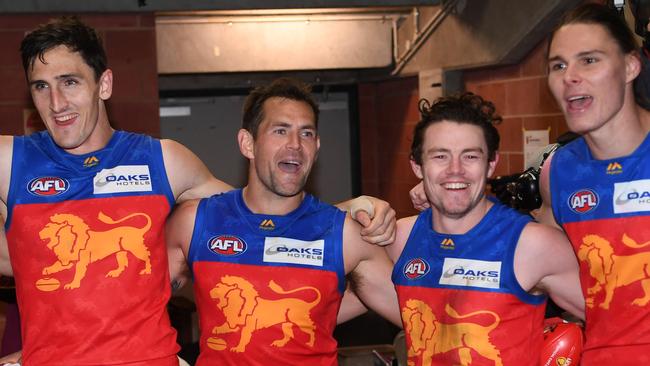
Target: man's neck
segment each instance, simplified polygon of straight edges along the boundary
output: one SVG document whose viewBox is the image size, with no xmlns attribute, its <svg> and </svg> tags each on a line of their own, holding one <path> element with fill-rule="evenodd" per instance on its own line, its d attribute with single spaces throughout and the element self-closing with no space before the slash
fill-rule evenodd
<svg viewBox="0 0 650 366">
<path fill-rule="evenodd" d="M 302 191 L 295 196 L 287 197 L 278 195 L 266 189 L 261 182 L 254 183 L 250 182 L 247 186 L 243 188 L 243 198 L 246 205 L 253 213 L 269 215 L 285 215 L 293 211 L 299 207 L 303 200 L 306 192 Z"/>
<path fill-rule="evenodd" d="M 437 233 L 446 234 L 461 235 L 466 233 L 479 224 L 479 223 L 493 205 L 487 198 L 483 197 L 479 203 L 469 212 L 463 216 L 458 218 L 446 216 L 441 213 L 434 208 L 432 210 L 432 224 L 433 228 Z"/>
<path fill-rule="evenodd" d="M 644 110 L 633 102 L 628 102 L 622 108 L 619 113 L 599 129 L 588 133 L 584 135 L 586 141 L 593 157 L 599 160 L 606 160 L 618 158 L 630 155 L 639 147 L 644 140 L 650 126 L 648 112 Z"/>
<path fill-rule="evenodd" d="M 77 147 L 72 149 L 64 149 L 67 153 L 75 155 L 82 155 L 94 152 L 102 149 L 107 146 L 115 130 L 110 125 L 107 118 L 102 121 L 99 121 L 90 135 L 87 140 Z"/>
</svg>

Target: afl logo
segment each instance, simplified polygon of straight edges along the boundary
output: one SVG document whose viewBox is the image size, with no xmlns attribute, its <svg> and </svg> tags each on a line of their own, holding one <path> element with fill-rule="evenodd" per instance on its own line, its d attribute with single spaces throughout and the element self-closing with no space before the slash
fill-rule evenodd
<svg viewBox="0 0 650 366">
<path fill-rule="evenodd" d="M 407 278 L 412 280 L 417 279 L 426 275 L 429 271 L 430 267 L 428 263 L 423 259 L 419 258 L 416 258 L 411 260 L 405 265 L 403 270 L 404 274 Z"/>
<path fill-rule="evenodd" d="M 33 179 L 29 182 L 28 187 L 28 191 L 34 195 L 43 196 L 55 196 L 61 194 L 65 192 L 69 189 L 69 185 L 68 181 L 62 178 L 54 177 L 41 177 Z"/>
<path fill-rule="evenodd" d="M 597 207 L 599 200 L 598 195 L 593 191 L 589 189 L 585 189 L 576 192 L 572 194 L 569 198 L 568 203 L 569 207 L 575 212 L 581 214 L 586 213 Z"/>
<path fill-rule="evenodd" d="M 216 236 L 212 238 L 208 241 L 208 246 L 210 250 L 216 254 L 228 256 L 236 256 L 241 254 L 245 252 L 247 248 L 246 243 L 238 237 L 232 236 L 220 235 L 222 236 Z"/>
</svg>

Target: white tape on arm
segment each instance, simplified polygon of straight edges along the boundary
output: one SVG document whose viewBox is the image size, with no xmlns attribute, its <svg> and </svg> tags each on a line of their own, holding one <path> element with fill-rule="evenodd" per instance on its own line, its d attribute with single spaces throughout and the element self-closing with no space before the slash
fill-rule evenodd
<svg viewBox="0 0 650 366">
<path fill-rule="evenodd" d="M 356 215 L 358 211 L 364 211 L 368 214 L 370 218 L 374 218 L 374 207 L 371 201 L 365 196 L 360 196 L 351 201 L 350 208 L 350 213 L 352 218 L 356 219 Z"/>
</svg>

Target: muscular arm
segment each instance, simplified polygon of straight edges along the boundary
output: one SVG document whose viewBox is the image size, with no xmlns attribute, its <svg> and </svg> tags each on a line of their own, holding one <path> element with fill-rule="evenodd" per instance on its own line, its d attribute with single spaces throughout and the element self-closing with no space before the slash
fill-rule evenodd
<svg viewBox="0 0 650 366">
<path fill-rule="evenodd" d="M 400 315 L 396 292 L 391 280 L 392 264 L 383 248 L 366 242 L 361 239 L 359 224 L 347 217 L 344 227 L 344 258 L 346 274 L 351 273 L 352 281 L 351 288 L 364 304 L 396 325 L 401 327 Z"/>
<path fill-rule="evenodd" d="M 164 162 L 167 175 L 177 203 L 180 203 L 187 200 L 207 197 L 216 194 L 231 190 L 232 187 L 214 177 L 205 165 L 196 155 L 183 145 L 175 141 L 166 139 L 161 141 Z"/>
<path fill-rule="evenodd" d="M 521 234 L 515 254 L 514 266 L 516 278 L 524 289 L 532 293 L 542 291 L 548 293 L 555 303 L 583 320 L 585 304 L 580 284 L 578 263 L 570 243 L 562 231 L 556 228 L 536 223 L 529 223 Z"/>
<path fill-rule="evenodd" d="M 167 220 L 166 225 L 166 236 L 169 264 L 170 279 L 174 290 L 177 290 L 184 286 L 189 280 L 189 271 L 186 260 L 193 232 L 198 200 L 191 200 L 178 205 Z"/>
<path fill-rule="evenodd" d="M 395 242 L 391 245 L 385 247 L 386 253 L 393 263 L 396 263 L 400 256 L 405 246 L 411 231 L 415 222 L 417 218 L 417 215 L 413 216 L 407 217 L 401 219 L 397 221 L 396 226 L 396 237 Z"/>
<path fill-rule="evenodd" d="M 345 291 L 338 313 L 337 318 L 337 324 L 343 323 L 367 312 L 367 308 L 350 287 L 348 286 Z"/>
<path fill-rule="evenodd" d="M 351 217 L 362 225 L 361 234 L 362 239 L 369 243 L 382 246 L 390 244 L 395 240 L 395 220 L 396 214 L 388 202 L 382 200 L 371 196 L 360 196 L 360 197 L 339 203 L 336 205 L 340 210 L 351 212 Z"/>
</svg>

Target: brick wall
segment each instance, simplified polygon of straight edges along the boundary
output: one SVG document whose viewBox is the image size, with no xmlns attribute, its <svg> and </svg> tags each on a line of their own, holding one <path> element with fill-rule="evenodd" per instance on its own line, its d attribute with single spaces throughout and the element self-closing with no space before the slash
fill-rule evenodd
<svg viewBox="0 0 650 366">
<path fill-rule="evenodd" d="M 523 130 L 537 130 L 550 128 L 550 141 L 555 142 L 558 135 L 568 131 L 562 114 L 551 94 L 546 83 L 546 40 L 533 49 L 526 58 L 516 65 L 465 72 L 464 76 L 466 89 L 480 95 L 495 104 L 498 113 L 503 117 L 503 121 L 498 127 L 501 136 L 500 159 L 496 173 L 498 175 L 515 173 L 523 170 L 524 159 L 523 154 Z"/>
<path fill-rule="evenodd" d="M 398 217 L 410 215 L 414 213 L 411 202 L 408 198 L 408 191 L 418 182 L 409 165 L 409 157 L 412 131 L 419 118 L 419 114 L 417 109 L 418 95 L 418 77 L 413 77 L 381 82 L 363 84 L 359 85 L 359 102 L 362 173 L 362 193 L 384 198 L 391 203 L 397 212 Z"/>
<path fill-rule="evenodd" d="M 109 118 L 114 128 L 147 133 L 156 136 L 160 134 L 157 68 L 155 36 L 155 18 L 153 13 L 128 14 L 79 15 L 82 20 L 99 31 L 106 49 L 110 67 L 114 73 L 114 85 L 113 94 L 108 104 Z M 2 119 L 0 126 L 0 134 L 23 134 L 23 110 L 32 106 L 24 75 L 18 50 L 20 43 L 26 32 L 32 29 L 39 24 L 47 22 L 53 15 L 33 14 L 29 15 L 0 15 L 0 79 L 5 83 L 0 90 L 0 115 Z"/>
<path fill-rule="evenodd" d="M 415 214 L 408 197 L 408 192 L 417 182 L 408 162 L 413 125 L 420 119 L 417 112 L 418 90 L 418 81 L 416 77 L 362 84 L 359 88 L 362 176 L 362 193 L 385 198 L 395 208 L 399 217 Z M 496 175 L 512 174 L 523 170 L 523 128 L 533 130 L 550 128 L 550 141 L 554 142 L 558 135 L 567 131 L 564 119 L 546 85 L 546 41 L 538 45 L 518 64 L 464 72 L 466 90 L 474 92 L 493 102 L 504 120 L 498 127 L 501 137 L 500 160 Z"/>
</svg>

